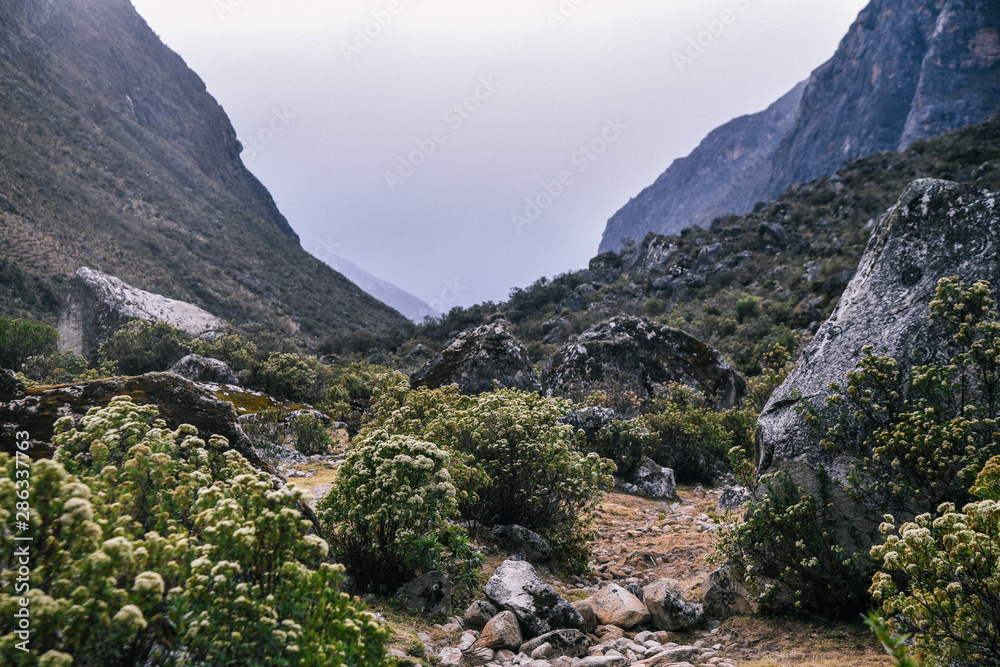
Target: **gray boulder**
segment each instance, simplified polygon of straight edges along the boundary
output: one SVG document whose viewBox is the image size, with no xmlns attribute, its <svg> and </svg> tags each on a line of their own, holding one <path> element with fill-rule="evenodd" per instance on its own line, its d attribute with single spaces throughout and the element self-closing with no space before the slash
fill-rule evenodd
<svg viewBox="0 0 1000 667">
<path fill-rule="evenodd" d="M 784 470 L 808 492 L 818 496 L 817 468 L 823 467 L 835 482 L 846 482 L 853 459 L 821 445 L 821 433 L 809 426 L 797 409 L 796 395 L 821 408 L 831 382 L 841 382 L 862 356 L 862 348 L 871 344 L 897 359 L 899 368 L 910 368 L 919 350 L 925 358 L 947 357 L 947 337 L 930 322 L 928 308 L 940 277 L 958 276 L 968 284 L 983 279 L 1000 286 L 1000 208 L 999 195 L 958 184 L 930 179 L 914 181 L 876 224 L 859 267 L 830 319 L 821 326 L 787 380 L 773 393 L 758 421 L 758 476 Z M 851 499 L 837 483 L 830 488 L 836 512 L 870 539 L 874 539 L 882 514 L 895 508 L 861 506 Z M 843 545 L 850 544 L 846 535 L 841 536 Z"/>
<path fill-rule="evenodd" d="M 447 573 L 436 571 L 432 571 L 424 574 L 406 585 L 403 592 L 403 598 L 404 604 L 409 610 L 421 613 L 430 617 L 446 617 L 452 613 L 451 598 L 453 586 Z"/>
<path fill-rule="evenodd" d="M 740 486 L 726 486 L 716 506 L 716 510 L 720 512 L 732 512 L 738 510 L 749 502 L 752 496 L 747 488 Z"/>
<path fill-rule="evenodd" d="M 80 267 L 70 283 L 68 294 L 59 312 L 57 326 L 60 336 L 60 351 L 72 351 L 90 358 L 100 344 L 108 339 L 123 326 L 134 320 L 163 321 L 195 337 L 210 336 L 223 331 L 229 327 L 227 323 L 194 305 L 134 288 L 115 277 L 92 270 L 86 267 Z"/>
<path fill-rule="evenodd" d="M 237 376 L 225 362 L 215 359 L 207 358 L 200 355 L 192 354 L 184 357 L 171 367 L 170 371 L 194 382 L 238 385 Z"/>
<path fill-rule="evenodd" d="M 728 567 L 720 567 L 713 571 L 702 585 L 702 598 L 706 616 L 715 620 L 724 620 L 733 616 L 754 614 L 759 607 L 750 598 L 748 591 L 743 584 L 734 577 Z"/>
<path fill-rule="evenodd" d="M 549 659 L 563 656 L 573 658 L 584 656 L 594 642 L 579 630 L 573 629 L 561 629 L 547 633 L 523 643 L 519 648 L 519 652 L 530 656 L 539 647 L 546 643 L 551 646 L 551 651 L 548 656 Z"/>
<path fill-rule="evenodd" d="M 410 378 L 412 387 L 437 388 L 456 383 L 463 394 L 470 395 L 493 391 L 495 381 L 500 387 L 532 392 L 540 391 L 541 387 L 538 376 L 523 344 L 508 331 L 509 323 L 502 319 L 464 332 L 450 342 L 441 353 L 437 355 Z"/>
<path fill-rule="evenodd" d="M 651 498 L 655 500 L 671 500 L 677 497 L 675 476 L 673 470 L 659 465 L 645 456 L 638 465 L 633 482 L 638 489 L 646 493 Z"/>
<path fill-rule="evenodd" d="M 518 554 L 523 554 L 525 559 L 532 563 L 548 563 L 554 556 L 554 551 L 547 541 L 535 532 L 518 525 L 511 525 L 507 526 L 498 526 L 490 533 L 495 544 L 509 555 Z"/>
<path fill-rule="evenodd" d="M 648 585 L 643 588 L 644 600 L 654 625 L 661 630 L 670 631 L 683 631 L 702 626 L 704 618 L 704 610 L 702 605 L 690 602 L 667 580 L 660 580 Z"/>
<path fill-rule="evenodd" d="M 682 331 L 630 316 L 619 316 L 599 324 L 579 336 L 577 340 L 559 349 L 546 364 L 542 379 L 546 395 L 577 398 L 600 389 L 616 392 L 632 391 L 641 398 L 646 398 L 668 383 L 680 382 L 703 392 L 714 405 L 725 409 L 737 405 L 745 392 L 745 382 L 741 375 L 729 366 L 715 349 Z"/>
<path fill-rule="evenodd" d="M 476 600 L 467 607 L 463 615 L 463 623 L 464 627 L 477 630 L 482 630 L 490 620 L 498 614 L 499 610 L 491 603 L 485 600 Z"/>
<path fill-rule="evenodd" d="M 535 637 L 557 629 L 583 629 L 584 620 L 578 611 L 549 585 L 543 582 L 531 564 L 525 561 L 506 560 L 494 573 L 483 589 L 489 600 L 501 608 L 515 614 L 520 622 L 522 628 L 528 636 Z"/>
<path fill-rule="evenodd" d="M 609 408 L 599 407 L 586 407 L 572 412 L 561 418 L 560 422 L 571 426 L 575 429 L 583 431 L 588 440 L 592 440 L 604 428 L 618 421 L 624 421 L 627 417 Z"/>
</svg>

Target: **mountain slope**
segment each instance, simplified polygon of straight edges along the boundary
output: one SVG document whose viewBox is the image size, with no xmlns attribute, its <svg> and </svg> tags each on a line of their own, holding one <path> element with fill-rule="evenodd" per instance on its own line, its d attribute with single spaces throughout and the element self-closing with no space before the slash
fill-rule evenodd
<svg viewBox="0 0 1000 667">
<path fill-rule="evenodd" d="M 367 293 L 401 313 L 413 322 L 420 323 L 427 317 L 436 317 L 441 314 L 422 300 L 399 287 L 368 272 L 345 258 L 332 254 L 324 259 L 333 269 L 342 274 Z"/>
<path fill-rule="evenodd" d="M 792 184 L 830 175 L 853 160 L 884 150 L 901 150 L 915 141 L 986 121 L 1000 110 L 1000 0 L 873 0 L 859 15 L 834 57 L 815 71 L 807 81 L 790 126 L 787 115 L 766 112 L 732 122 L 713 132 L 689 158 L 676 161 L 656 183 L 616 213 L 609 222 L 600 246 L 602 252 L 619 248 L 623 238 L 640 240 L 649 232 L 671 234 L 691 225 L 707 226 L 714 218 L 726 213 L 743 214 L 757 202 L 774 198 Z M 753 152 L 753 169 L 717 168 L 748 149 Z M 788 95 L 778 105 L 790 105 Z M 696 166 L 699 177 L 689 175 Z M 747 137 L 759 139 L 748 144 Z"/>
<path fill-rule="evenodd" d="M 52 320 L 70 277 L 81 264 L 114 275 L 137 287 L 197 304 L 221 318 L 263 323 L 314 340 L 341 332 L 403 326 L 404 318 L 304 251 L 264 186 L 244 167 L 239 156 L 242 148 L 225 113 L 182 59 L 162 44 L 127 0 L 7 0 L 0 7 L 0 155 L 0 275 L 6 279 L 0 294 L 2 310 Z"/>
</svg>

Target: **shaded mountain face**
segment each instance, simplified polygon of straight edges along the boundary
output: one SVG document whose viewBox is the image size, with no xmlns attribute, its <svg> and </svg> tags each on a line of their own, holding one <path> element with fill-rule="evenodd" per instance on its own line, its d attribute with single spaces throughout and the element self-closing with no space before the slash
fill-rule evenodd
<svg viewBox="0 0 1000 667">
<path fill-rule="evenodd" d="M 265 187 L 242 165 L 242 147 L 228 118 L 197 76 L 155 36 L 128 0 L 5 0 L 0 6 L 0 207 L 0 306 L 5 311 L 53 320 L 70 278 L 83 265 L 114 275 L 137 287 L 195 304 L 224 319 L 269 324 L 309 340 L 358 329 L 379 329 L 406 324 L 404 318 L 304 251 Z"/>
<path fill-rule="evenodd" d="M 641 240 L 647 233 L 674 234 L 691 225 L 707 226 L 718 215 L 747 213 L 757 201 L 771 200 L 792 184 L 829 176 L 851 161 L 884 150 L 902 150 L 915 141 L 986 121 L 1000 110 L 1000 0 L 873 0 L 861 13 L 831 60 L 816 70 L 807 81 L 764 112 L 732 121 L 713 132 L 690 156 L 676 161 L 659 179 L 610 219 L 600 246 L 601 252 L 620 248 L 623 239 Z"/>
</svg>

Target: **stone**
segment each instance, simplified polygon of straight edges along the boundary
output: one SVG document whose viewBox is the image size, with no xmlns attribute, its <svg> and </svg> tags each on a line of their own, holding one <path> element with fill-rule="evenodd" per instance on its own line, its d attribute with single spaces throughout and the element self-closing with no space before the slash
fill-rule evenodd
<svg viewBox="0 0 1000 667">
<path fill-rule="evenodd" d="M 650 613 L 652 623 L 659 629 L 665 631 L 682 631 L 700 627 L 704 620 L 704 610 L 702 605 L 690 602 L 666 580 L 660 580 L 648 585 L 643 588 L 645 605 Z"/>
<path fill-rule="evenodd" d="M 837 542 L 852 552 L 880 538 L 877 529 L 883 513 L 930 511 L 935 508 L 863 507 L 841 488 L 851 473 L 851 456 L 822 445 L 823 435 L 803 419 L 796 396 L 818 407 L 823 405 L 831 382 L 843 383 L 847 372 L 853 370 L 868 344 L 896 358 L 898 368 L 911 368 L 920 352 L 925 358 L 948 357 L 947 338 L 929 319 L 929 306 L 941 277 L 957 276 L 969 284 L 981 279 L 1000 286 L 1000 218 L 997 213 L 999 195 L 946 181 L 925 179 L 913 182 L 875 225 L 856 274 L 832 314 L 803 352 L 794 370 L 770 398 L 758 421 L 758 477 L 784 470 L 790 475 L 794 484 L 819 497 L 817 471 L 821 466 L 835 483 L 828 486 L 833 509 L 852 529 L 837 532 Z"/>
<path fill-rule="evenodd" d="M 475 644 L 476 647 L 486 648 L 496 650 L 517 650 L 523 642 L 523 637 L 517 616 L 512 611 L 502 611 L 487 622 Z"/>
<path fill-rule="evenodd" d="M 575 629 L 562 629 L 547 633 L 526 642 L 520 646 L 520 652 L 530 655 L 534 658 L 540 657 L 551 658 L 564 656 L 573 658 L 585 655 L 588 649 L 593 645 L 593 641 L 580 631 Z M 545 656 L 535 656 L 534 651 L 541 646 L 549 644 L 549 654 Z"/>
<path fill-rule="evenodd" d="M 508 555 L 523 554 L 526 560 L 532 563 L 538 564 L 550 562 L 554 556 L 554 551 L 547 541 L 535 532 L 518 525 L 511 525 L 507 526 L 498 526 L 491 531 L 491 536 L 495 544 Z"/>
<path fill-rule="evenodd" d="M 443 648 L 439 654 L 439 659 L 441 667 L 462 667 L 465 663 L 462 652 L 457 648 Z"/>
<path fill-rule="evenodd" d="M 237 385 L 238 381 L 236 374 L 225 362 L 195 354 L 191 354 L 184 357 L 172 366 L 169 371 L 194 382 Z"/>
<path fill-rule="evenodd" d="M 705 613 L 711 619 L 724 620 L 737 615 L 749 615 L 757 612 L 757 605 L 751 601 L 747 590 L 744 585 L 735 578 L 727 567 L 720 567 L 709 574 L 702 587 L 702 595 Z"/>
<path fill-rule="evenodd" d="M 502 319 L 463 332 L 450 342 L 444 349 L 411 377 L 411 387 L 427 387 L 432 389 L 456 383 L 462 394 L 473 395 L 493 391 L 495 382 L 498 386 L 529 392 L 537 392 L 542 390 L 538 376 L 523 344 L 509 332 L 509 323 Z"/>
<path fill-rule="evenodd" d="M 424 574 L 404 586 L 403 601 L 407 609 L 418 612 L 430 617 L 440 617 L 449 616 L 452 610 L 451 603 L 452 583 L 447 573 L 438 571 L 433 571 Z"/>
<path fill-rule="evenodd" d="M 570 413 L 563 417 L 559 421 L 583 432 L 588 440 L 593 440 L 602 429 L 616 422 L 626 420 L 625 416 L 609 408 L 601 407 L 586 407 Z"/>
<path fill-rule="evenodd" d="M 620 393 L 630 390 L 643 399 L 661 387 L 673 382 L 680 382 L 703 392 L 712 404 L 721 408 L 733 407 L 740 402 L 746 387 L 743 377 L 728 365 L 717 350 L 682 331 L 630 316 L 619 316 L 596 325 L 556 352 L 546 363 L 541 380 L 547 396 L 579 397 L 597 390 L 605 390 Z"/>
<path fill-rule="evenodd" d="M 716 506 L 716 511 L 721 512 L 733 512 L 745 506 L 751 499 L 752 495 L 746 487 L 738 486 L 725 486 Z"/>
<path fill-rule="evenodd" d="M 552 645 L 546 642 L 540 645 L 530 652 L 531 658 L 537 660 L 552 658 L 552 652 L 553 650 Z M 522 648 L 521 652 L 525 652 Z"/>
<path fill-rule="evenodd" d="M 624 631 L 622 628 L 612 625 L 598 625 L 594 632 L 594 634 L 600 638 L 602 643 L 604 644 L 624 637 Z"/>
<path fill-rule="evenodd" d="M 525 561 L 506 560 L 494 573 L 483 589 L 488 599 L 500 608 L 514 613 L 529 637 L 535 637 L 557 629 L 581 629 L 585 622 L 578 611 L 549 585 L 543 582 L 531 564 Z"/>
<path fill-rule="evenodd" d="M 468 606 L 463 615 L 463 624 L 465 627 L 477 630 L 482 630 L 489 621 L 500 612 L 495 605 L 485 600 L 476 600 Z"/>
<path fill-rule="evenodd" d="M 762 222 L 759 226 L 758 233 L 761 240 L 766 244 L 781 248 L 785 247 L 787 243 L 788 233 L 784 226 L 779 223 L 773 222 Z"/>
<path fill-rule="evenodd" d="M 592 656 L 585 658 L 578 663 L 576 667 L 627 667 L 632 663 L 629 659 L 620 655 L 614 655 L 610 656 L 602 655 L 600 656 Z"/>
<path fill-rule="evenodd" d="M 67 295 L 59 311 L 57 325 L 60 336 L 59 351 L 72 351 L 88 358 L 92 357 L 101 343 L 111 338 L 122 327 L 134 320 L 163 321 L 195 337 L 206 337 L 218 334 L 229 328 L 229 324 L 195 305 L 134 288 L 117 278 L 82 266 L 72 278 Z"/>
<path fill-rule="evenodd" d="M 668 648 L 661 652 L 635 664 L 645 667 L 664 667 L 672 665 L 676 667 L 675 663 L 692 662 L 697 661 L 701 654 L 701 650 L 693 646 L 681 646 L 673 648 Z"/>
<path fill-rule="evenodd" d="M 638 489 L 646 493 L 652 500 L 673 500 L 677 498 L 676 483 L 673 470 L 659 465 L 647 457 L 643 457 L 636 469 L 633 482 Z"/>
<path fill-rule="evenodd" d="M 612 625 L 627 630 L 650 619 L 650 614 L 645 604 L 618 584 L 611 584 L 592 596 L 589 600 L 600 623 L 606 625 Z"/>
<path fill-rule="evenodd" d="M 583 631 L 588 634 L 593 634 L 598 626 L 598 621 L 595 613 L 593 607 L 588 600 L 582 600 L 571 603 L 581 616 L 584 622 Z"/>
</svg>

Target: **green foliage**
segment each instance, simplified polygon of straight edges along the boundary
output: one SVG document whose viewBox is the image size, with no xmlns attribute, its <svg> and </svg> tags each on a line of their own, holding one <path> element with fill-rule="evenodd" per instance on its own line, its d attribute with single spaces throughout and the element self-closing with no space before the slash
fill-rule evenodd
<svg viewBox="0 0 1000 667">
<path fill-rule="evenodd" d="M 41 355 L 29 357 L 22 365 L 21 372 L 27 379 L 35 383 L 48 386 L 92 379 L 96 379 L 99 373 L 90 369 L 86 359 L 70 351 L 63 353 L 58 352 L 48 355 Z"/>
<path fill-rule="evenodd" d="M 235 332 L 229 331 L 211 340 L 201 340 L 197 341 L 198 348 L 197 353 L 208 358 L 218 359 L 226 363 L 233 370 L 237 372 L 252 369 L 258 359 L 258 347 L 254 342 Z"/>
<path fill-rule="evenodd" d="M 98 365 L 113 369 L 119 374 L 128 376 L 165 371 L 186 355 L 194 351 L 195 341 L 187 334 L 165 322 L 151 322 L 144 320 L 135 320 L 125 325 L 110 339 L 99 346 L 97 354 Z"/>
<path fill-rule="evenodd" d="M 307 357 L 297 354 L 284 352 L 272 352 L 266 360 L 254 366 L 249 384 L 277 399 L 305 403 L 317 402 L 325 397 L 326 389 L 332 372 L 313 357 Z"/>
<path fill-rule="evenodd" d="M 309 456 L 327 453 L 332 442 L 322 420 L 314 414 L 301 413 L 291 418 L 290 428 L 295 449 L 304 455 Z"/>
<path fill-rule="evenodd" d="M 652 448 L 655 453 L 654 459 L 661 465 L 672 468 L 679 482 L 697 482 L 710 483 L 726 470 L 729 452 L 733 445 L 733 431 L 727 430 L 722 414 L 708 405 L 703 395 L 689 387 L 679 384 L 673 384 L 660 391 L 648 402 L 643 419 L 653 438 Z"/>
<path fill-rule="evenodd" d="M 322 409 L 333 419 L 347 424 L 349 434 L 353 436 L 360 431 L 364 417 L 369 408 L 378 379 L 391 371 L 387 368 L 362 362 L 339 367 L 334 372 L 326 398 L 321 405 Z"/>
<path fill-rule="evenodd" d="M 450 469 L 464 463 L 452 460 L 452 454 L 431 443 L 400 435 L 390 436 L 382 430 L 359 439 L 340 468 L 334 485 L 318 506 L 319 517 L 337 556 L 347 567 L 358 590 L 392 593 L 413 578 L 419 571 L 444 570 L 452 572 L 460 582 L 472 582 L 482 560 L 471 548 L 463 530 L 449 522 L 458 516 L 461 494 L 453 482 Z"/>
<path fill-rule="evenodd" d="M 644 310 L 646 314 L 652 317 L 663 313 L 665 308 L 665 303 L 662 299 L 656 298 L 649 298 L 644 305 Z"/>
<path fill-rule="evenodd" d="M 870 612 L 863 621 L 874 633 L 886 652 L 893 660 L 894 667 L 920 667 L 918 660 L 910 655 L 907 643 L 910 639 L 910 635 L 893 635 L 891 631 L 880 616 L 874 612 Z"/>
<path fill-rule="evenodd" d="M 298 509 L 304 493 L 275 490 L 268 475 L 257 472 L 219 436 L 205 444 L 190 425 L 169 431 L 153 406 L 137 406 L 126 398 L 115 398 L 107 408 L 90 410 L 79 431 L 66 418 L 57 423 L 57 462 L 42 460 L 30 464 L 29 475 L 9 457 L 0 454 L 0 521 L 9 524 L 18 508 L 18 492 L 30 478 L 30 535 L 34 549 L 31 564 L 32 654 L 17 652 L 11 623 L 18 601 L 9 588 L 0 593 L 0 653 L 7 665 L 69 664 L 88 666 L 148 664 L 275 665 L 387 665 L 384 632 L 358 602 L 340 593 L 341 567 L 321 562 L 329 551 L 325 542 L 313 534 Z M 13 533 L 0 533 L 0 579 L 12 582 L 15 570 Z"/>
<path fill-rule="evenodd" d="M 624 479 L 630 479 L 643 457 L 652 457 L 655 453 L 654 439 L 644 420 L 640 419 L 633 420 L 613 422 L 599 431 L 591 442 L 587 442 L 586 449 L 614 462 L 618 472 Z"/>
<path fill-rule="evenodd" d="M 738 300 L 734 308 L 738 323 L 742 324 L 748 320 L 756 318 L 759 314 L 760 299 L 753 296 L 748 296 Z"/>
<path fill-rule="evenodd" d="M 53 327 L 30 320 L 22 319 L 13 319 L 6 316 L 0 316 L 0 367 L 20 372 L 23 363 L 32 356 L 54 354 L 58 340 L 58 332 Z"/>
<path fill-rule="evenodd" d="M 866 606 L 868 599 L 864 584 L 870 577 L 874 569 L 869 559 L 841 546 L 845 541 L 858 544 L 849 521 L 835 513 L 831 495 L 831 479 L 821 470 L 818 475 L 817 497 L 795 485 L 789 474 L 781 472 L 763 477 L 760 481 L 763 498 L 749 507 L 742 523 L 724 529 L 717 551 L 728 559 L 730 567 L 746 581 L 750 592 L 764 608 L 783 610 L 790 607 L 821 618 L 844 619 L 851 618 Z"/>
</svg>

